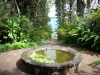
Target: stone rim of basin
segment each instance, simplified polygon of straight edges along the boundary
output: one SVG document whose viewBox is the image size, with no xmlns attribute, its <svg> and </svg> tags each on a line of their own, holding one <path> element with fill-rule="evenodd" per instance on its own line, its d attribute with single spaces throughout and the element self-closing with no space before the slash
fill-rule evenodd
<svg viewBox="0 0 100 75">
<path fill-rule="evenodd" d="M 42 68 L 53 68 L 62 69 L 66 69 L 70 67 L 78 66 L 79 64 L 82 60 L 82 55 L 76 51 L 75 51 L 71 49 L 67 49 L 67 47 L 58 46 L 54 45 L 50 46 L 42 46 L 36 47 L 31 50 L 28 50 L 22 53 L 21 58 L 24 62 L 36 67 L 41 67 L 42 65 Z M 45 63 L 37 62 L 33 60 L 28 59 L 27 54 L 27 53 L 31 52 L 29 53 L 41 50 L 48 50 L 49 49 L 53 49 L 60 50 L 71 53 L 73 55 L 73 59 L 69 61 L 62 63 L 55 63 L 49 64 L 51 63 Z"/>
</svg>

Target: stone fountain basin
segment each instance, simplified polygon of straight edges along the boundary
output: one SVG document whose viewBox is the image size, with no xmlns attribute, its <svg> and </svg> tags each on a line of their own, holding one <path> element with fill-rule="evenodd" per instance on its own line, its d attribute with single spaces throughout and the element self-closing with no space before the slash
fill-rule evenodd
<svg viewBox="0 0 100 75">
<path fill-rule="evenodd" d="M 71 49 L 66 48 L 68 47 L 57 46 L 53 45 L 55 46 L 50 45 L 52 46 L 42 46 L 34 48 L 31 50 L 26 51 L 22 53 L 21 58 L 24 64 L 27 65 L 29 66 L 27 67 L 34 68 L 32 69 L 36 71 L 36 69 L 39 70 L 44 71 L 46 73 L 48 71 L 52 73 L 58 71 L 56 72 L 61 71 L 59 72 L 64 71 L 70 69 L 68 68 L 77 67 L 79 65 L 82 60 L 82 55 L 76 51 L 75 51 Z M 53 50 L 51 49 L 55 50 L 59 50 L 67 52 L 72 54 L 73 56 L 72 60 L 66 62 L 60 63 L 54 63 L 50 64 L 48 63 L 44 63 L 38 62 L 34 60 L 32 60 L 29 58 L 28 58 L 27 54 L 29 54 L 33 52 L 35 52 L 41 50 Z"/>
</svg>

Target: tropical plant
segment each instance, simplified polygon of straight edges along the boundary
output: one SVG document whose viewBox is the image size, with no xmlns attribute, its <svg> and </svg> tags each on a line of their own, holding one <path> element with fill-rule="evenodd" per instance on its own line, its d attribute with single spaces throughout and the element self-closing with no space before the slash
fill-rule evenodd
<svg viewBox="0 0 100 75">
<path fill-rule="evenodd" d="M 97 60 L 95 61 L 90 64 L 89 65 L 93 67 L 100 65 L 100 60 Z"/>
<path fill-rule="evenodd" d="M 93 32 L 91 32 L 91 30 L 84 25 L 82 24 L 85 24 L 81 22 L 81 24 L 79 21 L 78 25 L 74 25 L 68 24 L 63 25 L 62 27 L 57 30 L 58 33 L 60 37 L 64 37 L 62 38 L 58 38 L 61 40 L 63 40 L 67 43 L 76 44 L 84 47 L 93 49 L 95 51 L 100 51 L 100 36 Z"/>
<path fill-rule="evenodd" d="M 93 13 L 92 16 L 89 17 L 87 22 L 86 23 L 87 27 L 90 28 L 91 31 L 99 35 L 100 35 L 100 9 L 98 9 L 98 11 Z"/>
</svg>

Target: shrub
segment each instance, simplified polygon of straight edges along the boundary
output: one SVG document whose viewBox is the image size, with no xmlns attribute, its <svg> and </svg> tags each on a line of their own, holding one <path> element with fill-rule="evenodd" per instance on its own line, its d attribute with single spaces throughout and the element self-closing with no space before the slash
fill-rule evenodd
<svg viewBox="0 0 100 75">
<path fill-rule="evenodd" d="M 95 51 L 100 51 L 100 36 L 93 32 L 88 28 L 85 26 L 81 24 L 82 25 L 77 25 L 73 27 L 71 26 L 68 27 L 70 28 L 65 28 L 65 30 L 63 25 L 63 28 L 59 28 L 58 31 L 59 29 L 58 33 L 60 34 L 60 37 L 64 36 L 64 38 L 59 38 L 61 41 L 63 39 L 66 43 L 75 44 L 79 45 L 84 47 L 93 49 Z M 63 36 L 62 34 L 63 32 Z M 70 30 L 67 30 L 68 29 Z"/>
<path fill-rule="evenodd" d="M 0 45 L 2 43 L 3 44 L 9 42 L 11 42 L 11 40 L 9 36 L 8 37 L 9 31 L 10 29 L 8 24 L 7 23 L 7 19 L 9 19 L 9 12 L 10 14 L 9 5 L 7 4 L 2 3 L 4 2 L 0 2 Z"/>
<path fill-rule="evenodd" d="M 31 28 L 28 35 L 28 41 L 35 41 L 48 40 L 51 38 L 52 30 L 50 25 L 44 26 L 40 26 L 40 28 L 37 24 L 38 27 L 37 27 L 32 28 L 31 26 Z"/>
<path fill-rule="evenodd" d="M 43 45 L 45 43 L 41 42 L 28 42 L 26 43 L 16 42 L 12 44 L 9 43 L 5 44 L 1 44 L 0 47 L 0 52 L 5 52 L 6 51 L 18 49 L 30 47 L 34 47 L 39 45 Z"/>
<path fill-rule="evenodd" d="M 60 40 L 66 40 L 66 39 L 69 35 L 69 30 L 70 32 L 73 28 L 72 24 L 69 22 L 65 23 L 63 24 L 65 25 L 61 25 L 57 30 L 58 38 Z"/>
<path fill-rule="evenodd" d="M 100 35 L 100 9 L 98 9 L 98 11 L 93 13 L 91 17 L 89 17 L 86 23 L 87 27 L 93 32 L 99 35 Z"/>
</svg>

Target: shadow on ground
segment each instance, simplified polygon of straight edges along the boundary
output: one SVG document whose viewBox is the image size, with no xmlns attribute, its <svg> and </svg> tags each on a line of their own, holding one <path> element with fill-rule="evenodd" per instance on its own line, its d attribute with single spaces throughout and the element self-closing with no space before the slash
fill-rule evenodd
<svg viewBox="0 0 100 75">
<path fill-rule="evenodd" d="M 16 68 L 15 67 L 12 71 L 6 70 L 0 70 L 0 75 L 29 75 L 31 74 L 27 74 L 20 71 Z"/>
<path fill-rule="evenodd" d="M 16 65 L 19 70 L 28 74 L 30 74 L 34 75 L 34 73 L 35 73 L 33 68 L 29 67 L 29 65 L 25 65 L 23 61 L 20 59 L 16 62 Z"/>
<path fill-rule="evenodd" d="M 32 75 L 28 73 L 30 73 L 27 67 L 24 67 L 26 66 L 22 64 L 22 63 L 20 58 L 16 63 L 17 68 L 15 68 L 11 70 L 1 70 L 0 68 L 0 75 Z"/>
</svg>

